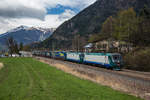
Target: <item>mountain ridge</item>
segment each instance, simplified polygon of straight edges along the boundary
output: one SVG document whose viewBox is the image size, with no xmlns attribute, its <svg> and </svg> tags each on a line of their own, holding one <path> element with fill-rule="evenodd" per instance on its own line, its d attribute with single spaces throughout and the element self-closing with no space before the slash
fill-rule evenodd
<svg viewBox="0 0 150 100">
<path fill-rule="evenodd" d="M 21 42 L 25 45 L 30 44 L 34 42 L 40 42 L 44 40 L 50 36 L 51 36 L 53 32 L 55 29 L 56 28 L 48 28 L 34 27 L 30 27 L 21 25 L 21 26 L 18 27 L 10 30 L 5 33 L 0 35 L 0 45 L 2 46 L 6 46 L 6 42 L 9 37 L 13 37 L 15 41 L 16 39 L 17 43 L 21 43 Z"/>
</svg>

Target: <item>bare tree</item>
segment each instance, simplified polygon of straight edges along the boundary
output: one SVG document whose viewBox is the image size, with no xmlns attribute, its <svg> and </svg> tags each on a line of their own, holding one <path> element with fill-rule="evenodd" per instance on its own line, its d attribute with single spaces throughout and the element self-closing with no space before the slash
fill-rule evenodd
<svg viewBox="0 0 150 100">
<path fill-rule="evenodd" d="M 79 36 L 81 35 L 76 35 L 72 41 L 72 49 L 76 51 L 77 52 L 83 51 L 83 49 L 87 42 L 85 37 Z"/>
<path fill-rule="evenodd" d="M 10 37 L 10 39 L 9 37 L 6 43 L 9 50 L 9 52 L 11 55 L 11 57 L 13 53 L 17 53 L 18 55 L 19 51 L 17 42 L 12 38 L 14 37 Z"/>
</svg>

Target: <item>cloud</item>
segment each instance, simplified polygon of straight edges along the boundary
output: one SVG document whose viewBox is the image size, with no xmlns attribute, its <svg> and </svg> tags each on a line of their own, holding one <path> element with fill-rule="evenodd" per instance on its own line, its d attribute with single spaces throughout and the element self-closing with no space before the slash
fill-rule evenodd
<svg viewBox="0 0 150 100">
<path fill-rule="evenodd" d="M 0 16 L 6 18 L 6 17 L 11 18 L 26 18 L 24 17 L 29 18 L 35 18 L 39 19 L 44 20 L 44 18 L 46 14 L 46 10 L 40 9 L 28 8 L 24 6 L 19 7 L 19 6 L 15 7 L 10 8 L 12 9 L 6 8 L 0 8 Z"/>
<path fill-rule="evenodd" d="M 8 18 L 2 19 L 4 18 L 0 17 L 0 27 L 3 27 L 1 28 L 0 28 L 0 32 L 2 32 L 2 33 L 9 29 L 9 30 L 19 26 L 22 25 L 24 25 L 32 27 L 32 26 L 35 27 L 43 27 L 47 28 L 47 27 L 51 28 L 49 27 L 55 28 L 57 27 L 65 21 L 69 19 L 75 15 L 75 12 L 72 11 L 68 9 L 69 10 L 65 10 L 65 12 L 64 12 L 59 15 L 46 15 L 44 19 L 44 20 L 37 19 L 33 18 L 20 18 L 22 19 L 14 18 Z"/>
<path fill-rule="evenodd" d="M 69 9 L 65 10 L 65 12 L 61 14 L 60 15 L 58 19 L 62 21 L 67 20 L 65 19 L 69 19 L 75 15 L 75 12 L 71 10 L 67 10 Z"/>
<path fill-rule="evenodd" d="M 25 2 L 23 5 L 23 2 L 22 3 L 20 2 L 19 4 L 19 1 L 19 0 L 15 0 L 18 1 L 18 2 L 16 2 L 13 0 L 8 0 L 10 1 L 6 0 L 2 0 L 0 3 L 0 17 L 9 18 L 26 18 L 24 17 L 33 18 L 37 18 L 43 20 L 46 14 L 46 10 L 45 8 L 41 6 L 37 7 L 35 5 L 35 8 L 33 4 L 32 6 L 29 2 L 28 6 Z M 20 1 L 24 1 L 25 0 L 22 0 Z"/>
<path fill-rule="evenodd" d="M 66 6 L 70 7 L 79 8 L 77 9 L 81 10 L 89 5 L 94 2 L 96 1 L 94 0 L 1 0 L 0 5 L 0 16 L 3 17 L 16 18 L 31 17 L 35 18 L 44 19 L 44 17 L 46 14 L 46 8 L 54 8 L 58 5 Z"/>
<path fill-rule="evenodd" d="M 59 4 L 60 5 L 72 7 L 77 8 L 81 10 L 88 6 L 96 1 L 97 0 L 42 0 L 44 5 L 46 6 L 44 7 L 54 7 L 55 4 L 55 6 Z"/>
<path fill-rule="evenodd" d="M 57 14 L 47 14 L 47 9 L 51 9 L 56 7 L 59 5 L 66 7 L 72 8 L 76 8 L 80 11 L 89 5 L 95 2 L 97 0 L 1 0 L 0 3 L 0 34 L 5 32 L 13 28 L 17 27 L 21 25 L 34 26 L 45 27 L 49 28 L 51 27 L 55 28 L 57 27 L 65 21 L 76 15 L 75 11 L 72 10 L 74 9 L 65 9 L 63 13 Z"/>
</svg>

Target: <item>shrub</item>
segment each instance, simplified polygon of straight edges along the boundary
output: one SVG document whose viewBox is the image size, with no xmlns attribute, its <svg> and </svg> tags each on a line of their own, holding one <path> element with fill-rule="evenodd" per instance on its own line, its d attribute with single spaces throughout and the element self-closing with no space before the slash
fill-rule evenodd
<svg viewBox="0 0 150 100">
<path fill-rule="evenodd" d="M 137 52 L 127 54 L 127 56 L 126 54 L 124 58 L 125 68 L 141 71 L 149 71 L 150 73 L 150 48 L 144 48 L 144 49 L 136 51 Z"/>
</svg>

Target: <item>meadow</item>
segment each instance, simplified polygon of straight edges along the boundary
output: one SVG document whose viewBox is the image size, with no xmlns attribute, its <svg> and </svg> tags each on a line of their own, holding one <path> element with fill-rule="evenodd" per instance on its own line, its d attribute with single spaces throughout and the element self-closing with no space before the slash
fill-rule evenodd
<svg viewBox="0 0 150 100">
<path fill-rule="evenodd" d="M 114 90 L 108 87 L 97 84 L 87 80 L 83 80 L 81 79 L 66 73 L 48 65 L 40 62 L 32 58 L 0 58 L 0 62 L 4 65 L 2 69 L 0 69 L 0 100 L 142 100 L 142 99 Z"/>
</svg>

